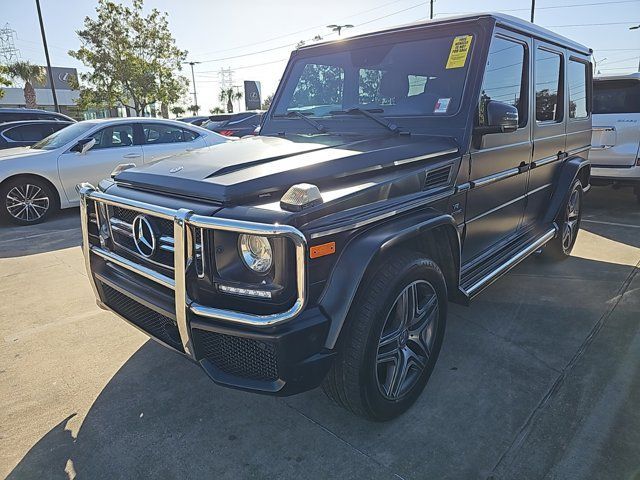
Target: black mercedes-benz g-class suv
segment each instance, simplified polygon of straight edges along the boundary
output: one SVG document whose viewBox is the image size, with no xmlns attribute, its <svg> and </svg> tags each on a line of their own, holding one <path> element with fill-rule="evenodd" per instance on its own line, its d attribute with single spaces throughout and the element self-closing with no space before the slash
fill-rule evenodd
<svg viewBox="0 0 640 480">
<path fill-rule="evenodd" d="M 422 391 L 434 367 L 444 336 L 448 301 L 464 303 L 532 253 L 544 248 L 542 255 L 560 260 L 571 252 L 580 223 L 581 199 L 590 182 L 591 76 L 590 49 L 522 20 L 502 15 L 480 14 L 405 26 L 295 50 L 258 136 L 176 156 L 146 167 L 125 169 L 96 188 L 80 184 L 84 251 L 89 277 L 100 306 L 111 310 L 164 345 L 197 362 L 217 384 L 257 392 L 286 396 L 322 385 L 329 397 L 358 415 L 380 420 L 389 419 L 405 411 Z"/>
</svg>

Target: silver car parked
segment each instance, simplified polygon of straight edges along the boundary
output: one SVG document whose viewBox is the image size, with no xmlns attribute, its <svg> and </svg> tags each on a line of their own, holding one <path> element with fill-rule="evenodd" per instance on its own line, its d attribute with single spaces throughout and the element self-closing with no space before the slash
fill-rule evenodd
<svg viewBox="0 0 640 480">
<path fill-rule="evenodd" d="M 592 163 L 591 178 L 592 184 L 608 184 L 632 186 L 640 203 L 640 72 L 628 75 L 594 78 L 592 147 L 589 157 Z"/>
<path fill-rule="evenodd" d="M 0 220 L 8 220 L 18 224 L 34 224 L 44 221 L 51 213 L 59 208 L 68 208 L 79 205 L 79 197 L 75 188 L 77 184 L 87 181 L 95 184 L 110 175 L 117 166 L 124 163 L 142 165 L 184 152 L 206 147 L 229 141 L 226 137 L 200 127 L 171 120 L 151 118 L 121 118 L 115 119 L 91 120 L 75 123 L 51 135 L 30 147 L 11 148 L 0 151 Z"/>
</svg>

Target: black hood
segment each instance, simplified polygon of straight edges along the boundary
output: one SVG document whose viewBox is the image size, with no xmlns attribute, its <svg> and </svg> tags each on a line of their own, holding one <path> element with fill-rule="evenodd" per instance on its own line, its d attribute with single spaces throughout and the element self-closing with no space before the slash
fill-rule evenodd
<svg viewBox="0 0 640 480">
<path fill-rule="evenodd" d="M 225 205 L 249 203 L 282 193 L 296 183 L 312 183 L 321 187 L 334 184 L 355 175 L 377 174 L 383 169 L 442 152 L 453 153 L 459 149 L 452 138 L 423 136 L 345 137 L 326 135 L 279 137 L 255 136 L 174 156 L 150 165 L 123 171 L 115 178 L 118 184 L 177 196 L 197 198 Z"/>
</svg>

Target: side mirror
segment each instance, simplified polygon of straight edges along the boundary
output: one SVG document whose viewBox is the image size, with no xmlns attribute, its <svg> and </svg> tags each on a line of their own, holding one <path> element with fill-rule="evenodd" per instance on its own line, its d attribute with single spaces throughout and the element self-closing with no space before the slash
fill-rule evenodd
<svg viewBox="0 0 640 480">
<path fill-rule="evenodd" d="M 80 154 L 84 154 L 88 151 L 94 146 L 96 142 L 95 138 L 91 137 L 93 138 L 88 138 L 79 140 L 71 149 L 71 151 L 76 152 Z"/>
<path fill-rule="evenodd" d="M 518 129 L 519 119 L 517 108 L 512 105 L 501 102 L 491 100 L 486 102 L 484 116 L 486 120 L 486 125 L 480 126 L 474 128 L 474 134 L 479 135 L 498 133 L 509 133 L 514 132 Z"/>
</svg>

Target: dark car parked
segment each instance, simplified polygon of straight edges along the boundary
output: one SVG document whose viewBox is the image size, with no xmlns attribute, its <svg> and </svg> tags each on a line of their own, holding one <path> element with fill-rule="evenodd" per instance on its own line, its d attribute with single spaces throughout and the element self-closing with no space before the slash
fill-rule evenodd
<svg viewBox="0 0 640 480">
<path fill-rule="evenodd" d="M 256 129 L 260 124 L 262 118 L 263 112 L 259 111 L 248 111 L 239 113 L 227 114 L 211 115 L 208 121 L 202 124 L 203 127 L 226 136 L 235 137 L 242 137 L 248 135 L 255 135 Z"/>
<path fill-rule="evenodd" d="M 30 146 L 58 131 L 74 123 L 74 122 L 55 120 L 31 120 L 29 121 L 20 121 L 8 122 L 0 124 L 0 149 L 19 147 Z"/>
<path fill-rule="evenodd" d="M 205 122 L 209 120 L 209 116 L 192 116 L 194 117 L 189 117 L 177 118 L 176 120 L 195 125 L 200 126 Z"/>
<path fill-rule="evenodd" d="M 465 304 L 529 255 L 544 248 L 541 259 L 564 260 L 570 255 L 580 226 L 583 194 L 589 189 L 592 73 L 589 48 L 528 22 L 507 15 L 479 14 L 425 22 L 297 49 L 293 53 L 258 135 L 122 172 L 96 186 L 80 185 L 84 259 L 98 304 L 113 311 L 166 346 L 197 363 L 219 385 L 275 395 L 290 395 L 322 385 L 329 397 L 356 414 L 382 421 L 404 413 L 422 392 L 435 365 L 443 341 L 449 301 Z"/>
<path fill-rule="evenodd" d="M 0 123 L 9 122 L 31 120 L 48 120 L 68 122 L 75 122 L 74 119 L 65 115 L 55 112 L 37 109 L 15 108 L 0 108 Z"/>
</svg>

